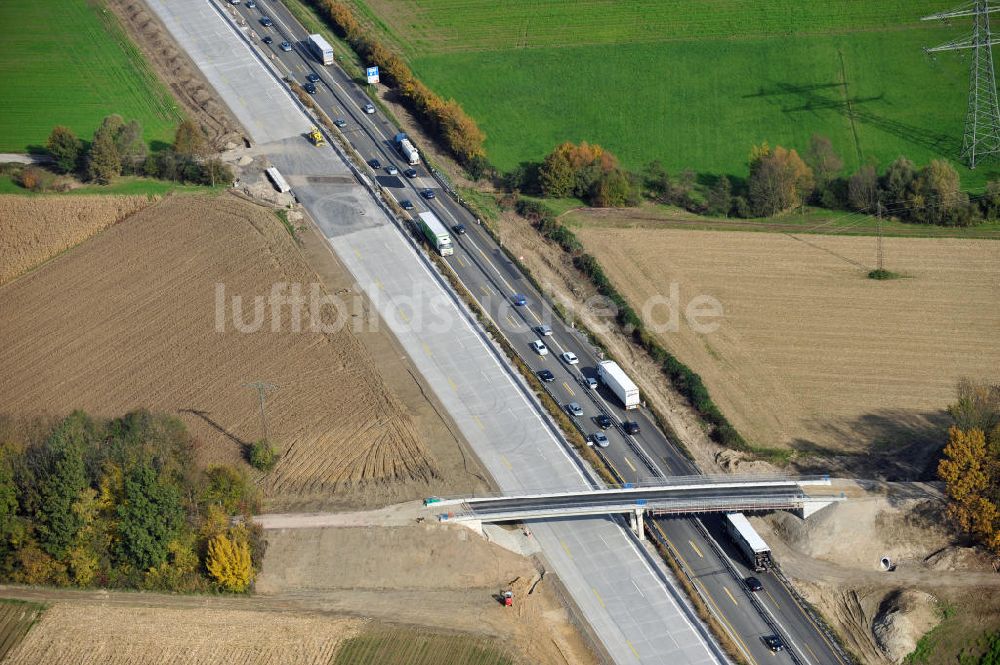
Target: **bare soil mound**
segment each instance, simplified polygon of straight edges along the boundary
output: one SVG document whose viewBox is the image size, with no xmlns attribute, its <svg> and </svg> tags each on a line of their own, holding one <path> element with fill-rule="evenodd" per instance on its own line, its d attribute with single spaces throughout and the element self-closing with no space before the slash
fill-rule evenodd
<svg viewBox="0 0 1000 665">
<path fill-rule="evenodd" d="M 40 196 L 0 195 L 0 284 L 1 286 L 63 251 L 95 235 L 102 230 L 151 205 L 156 200 L 145 196 Z"/>
<path fill-rule="evenodd" d="M 186 609 L 59 604 L 47 609 L 40 623 L 32 628 L 25 640 L 11 651 L 4 662 L 13 665 L 123 665 L 212 664 L 221 663 L 265 665 L 324 665 L 331 662 L 341 642 L 358 634 L 364 620 L 332 617 L 321 614 L 279 613 L 199 608 Z"/>
<path fill-rule="evenodd" d="M 261 437 L 261 416 L 256 392 L 247 385 L 258 380 L 274 385 L 266 400 L 267 428 L 283 455 L 276 469 L 259 480 L 272 504 L 305 497 L 328 498 L 351 488 L 392 499 L 426 496 L 429 482 L 439 477 L 436 465 L 402 404 L 385 386 L 367 350 L 348 326 L 331 326 L 341 311 L 323 306 L 323 322 L 336 331 L 295 331 L 287 304 L 255 332 L 238 332 L 230 306 L 238 295 L 252 312 L 255 295 L 265 302 L 275 285 L 283 289 L 299 284 L 305 295 L 317 281 L 277 217 L 270 211 L 229 195 L 220 197 L 170 197 L 66 254 L 53 264 L 0 288 L 0 309 L 8 314 L 0 331 L 0 364 L 4 369 L 0 400 L 11 415 L 61 414 L 78 407 L 101 415 L 116 415 L 139 406 L 179 413 L 199 443 L 199 455 L 205 463 L 242 463 L 251 442 Z M 218 326 L 217 285 L 224 286 L 222 329 Z M 242 321 L 254 319 L 248 310 Z"/>
</svg>

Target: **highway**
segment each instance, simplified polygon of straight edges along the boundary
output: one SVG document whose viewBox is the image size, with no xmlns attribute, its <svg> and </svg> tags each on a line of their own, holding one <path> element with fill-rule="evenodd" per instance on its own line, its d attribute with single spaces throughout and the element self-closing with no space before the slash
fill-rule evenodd
<svg viewBox="0 0 1000 665">
<path fill-rule="evenodd" d="M 399 201 L 409 200 L 420 210 L 430 209 L 448 225 L 465 224 L 466 234 L 453 236 L 456 253 L 445 260 L 534 371 L 550 370 L 556 378 L 545 386 L 560 404 L 578 403 L 584 414 L 573 420 L 585 435 L 599 429 L 593 419 L 601 413 L 610 416 L 616 425 L 607 431 L 611 444 L 600 451 L 624 482 L 699 473 L 642 410 L 625 412 L 608 391 L 588 388 L 586 378 L 596 376 L 597 354 L 584 335 L 566 325 L 464 208 L 447 195 L 441 183 L 420 164 L 415 179 L 370 169 L 370 175 Z M 766 589 L 753 600 L 742 579 L 750 573 L 725 537 L 712 542 L 706 534 L 718 532 L 715 519 L 657 519 L 656 528 L 677 552 L 707 598 L 752 663 L 775 662 L 759 638 L 777 629 L 800 662 L 813 664 L 843 662 L 776 577 L 758 574 Z M 361 88 L 338 67 L 323 67 L 308 53 L 303 42 L 307 34 L 280 2 L 261 0 L 253 10 L 244 4 L 234 7 L 260 37 L 271 36 L 272 45 L 255 42 L 265 55 L 302 85 L 310 72 L 319 76 L 315 101 L 332 118 L 345 118 L 344 134 L 365 160 L 376 159 L 383 165 L 394 164 L 402 171 L 407 167 L 394 148 L 391 140 L 398 130 L 379 112 L 367 115 L 361 108 L 370 101 Z M 531 350 L 529 343 L 539 337 L 533 328 L 547 324 L 554 334 L 542 338 L 550 352 L 542 357 Z M 635 436 L 626 434 L 620 423 L 626 420 L 638 422 L 641 431 Z M 576 354 L 580 363 L 570 366 L 558 358 L 565 350 Z M 513 294 L 525 294 L 528 303 L 518 307 L 512 303 Z M 425 200 L 419 193 L 428 188 L 435 192 L 434 200 Z M 287 39 L 294 47 L 288 53 L 279 49 L 279 44 Z M 777 661 L 793 662 L 791 652 L 776 655 Z M 271 27 L 262 26 L 259 19 L 265 14 L 274 21 Z"/>
</svg>

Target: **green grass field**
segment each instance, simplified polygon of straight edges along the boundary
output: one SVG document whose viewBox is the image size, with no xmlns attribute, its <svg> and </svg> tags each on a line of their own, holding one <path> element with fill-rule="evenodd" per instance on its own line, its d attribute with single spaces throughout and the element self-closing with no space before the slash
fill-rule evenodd
<svg viewBox="0 0 1000 665">
<path fill-rule="evenodd" d="M 11 649 L 21 642 L 34 624 L 38 621 L 45 610 L 45 606 L 41 604 L 11 599 L 0 599 L 0 659 L 4 658 Z"/>
<path fill-rule="evenodd" d="M 128 119 L 137 118 L 144 127 L 145 137 L 151 144 L 172 142 L 174 130 L 181 115 L 168 91 L 156 78 L 141 55 L 123 32 L 114 15 L 95 0 L 47 0 L 43 2 L 0 0 L 0 24 L 6 28 L 0 44 L 0 152 L 24 152 L 35 146 L 43 146 L 53 126 L 59 124 L 68 126 L 82 138 L 89 139 L 105 115 L 117 113 Z"/>
<path fill-rule="evenodd" d="M 903 153 L 921 164 L 940 156 L 957 159 L 965 110 L 968 61 L 953 53 L 928 58 L 921 49 L 964 34 L 968 25 L 945 27 L 920 22 L 918 17 L 949 7 L 938 0 L 824 0 L 820 2 L 723 0 L 694 3 L 683 0 L 551 0 L 541 3 L 472 0 L 359 0 L 363 14 L 406 54 L 418 75 L 439 93 L 459 100 L 486 132 L 490 159 L 503 170 L 525 160 L 537 160 L 562 140 L 597 142 L 609 148 L 631 169 L 657 158 L 674 171 L 689 167 L 702 173 L 744 176 L 750 145 L 762 141 L 805 149 L 813 132 L 829 136 L 851 170 L 869 159 L 882 165 Z M 977 188 L 1000 169 L 987 165 L 972 173 L 963 171 L 964 183 Z"/>
<path fill-rule="evenodd" d="M 513 661 L 502 648 L 492 642 L 466 636 L 425 634 L 409 630 L 378 629 L 347 640 L 340 648 L 332 665 L 512 665 Z"/>
</svg>

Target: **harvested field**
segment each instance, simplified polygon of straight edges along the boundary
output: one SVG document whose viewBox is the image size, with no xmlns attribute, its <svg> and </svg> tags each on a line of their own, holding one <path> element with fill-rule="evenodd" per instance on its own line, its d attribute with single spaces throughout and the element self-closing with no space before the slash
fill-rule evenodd
<svg viewBox="0 0 1000 665">
<path fill-rule="evenodd" d="M 249 303 L 258 295 L 262 317 L 272 288 L 292 290 L 298 284 L 306 296 L 319 280 L 272 211 L 231 196 L 210 197 L 170 197 L 68 253 L 46 267 L 0 288 L 0 310 L 17 313 L 0 330 L 0 363 L 5 369 L 0 398 L 10 415 L 63 414 L 75 408 L 110 415 L 141 407 L 179 413 L 197 441 L 202 463 L 242 463 L 249 445 L 262 435 L 257 393 L 246 384 L 261 380 L 274 386 L 266 400 L 267 428 L 283 455 L 276 469 L 259 480 L 271 509 L 301 501 L 363 503 L 420 497 L 445 488 L 434 456 L 425 446 L 410 414 L 384 383 L 369 353 L 349 327 L 331 325 L 340 313 L 350 322 L 363 323 L 368 316 L 362 300 L 352 313 L 324 306 L 322 320 L 333 332 L 309 331 L 307 318 L 300 332 L 295 332 L 290 306 L 283 306 L 254 332 L 237 332 L 234 297 L 242 297 L 241 322 L 252 322 Z M 222 333 L 216 309 L 217 285 L 225 287 Z M 441 449 L 453 445 L 454 439 L 430 439 Z M 353 309 L 353 293 L 340 293 Z"/>
<path fill-rule="evenodd" d="M 431 635 L 404 629 L 391 630 L 383 629 L 365 633 L 345 641 L 332 665 L 508 665 L 514 662 L 499 645 L 485 640 L 475 640 L 461 635 Z"/>
<path fill-rule="evenodd" d="M 364 621 L 356 619 L 335 618 L 318 614 L 278 613 L 200 608 L 189 609 L 56 604 L 45 613 L 43 619 L 5 661 L 11 665 L 91 665 L 201 663 L 326 665 L 331 662 L 341 642 L 356 635 Z"/>
<path fill-rule="evenodd" d="M 145 196 L 118 196 L 32 197 L 4 195 L 0 197 L 0 286 L 10 281 L 59 253 L 91 237 L 101 231 L 152 204 L 155 200 Z"/>
<path fill-rule="evenodd" d="M 11 650 L 17 647 L 40 618 L 44 610 L 44 606 L 36 603 L 5 599 L 0 599 L 0 659 L 4 658 Z"/>
<path fill-rule="evenodd" d="M 678 285 L 680 310 L 699 294 L 716 298 L 725 310 L 717 332 L 696 334 L 681 316 L 679 331 L 661 333 L 663 344 L 701 375 L 717 403 L 742 433 L 757 445 L 789 447 L 803 453 L 842 454 L 865 461 L 855 471 L 876 474 L 879 461 L 895 463 L 887 474 L 915 475 L 924 471 L 948 421 L 942 409 L 954 398 L 955 384 L 960 377 L 995 381 L 1000 354 L 1000 243 L 983 240 L 889 238 L 885 242 L 888 269 L 905 274 L 905 278 L 878 283 L 865 277 L 874 256 L 874 238 L 587 227 L 587 212 L 570 216 L 586 249 L 596 255 L 614 283 L 639 310 L 651 297 L 669 295 L 672 283 Z M 666 309 L 659 307 L 655 317 L 663 322 Z"/>
</svg>

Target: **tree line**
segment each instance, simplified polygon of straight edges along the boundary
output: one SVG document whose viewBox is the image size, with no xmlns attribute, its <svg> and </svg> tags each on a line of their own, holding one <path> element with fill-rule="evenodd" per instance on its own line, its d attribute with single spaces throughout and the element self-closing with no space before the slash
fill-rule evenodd
<svg viewBox="0 0 1000 665">
<path fill-rule="evenodd" d="M 173 145 L 151 153 L 144 139 L 141 124 L 135 120 L 125 121 L 120 115 L 114 114 L 105 117 L 89 142 L 82 141 L 71 129 L 64 126 L 55 126 L 46 141 L 46 150 L 52 159 L 52 168 L 56 173 L 76 176 L 83 180 L 103 185 L 109 184 L 119 175 L 135 175 L 186 183 L 209 185 L 233 181 L 233 170 L 218 158 L 210 157 L 206 139 L 199 126 L 190 120 L 183 120 L 177 128 Z M 17 177 L 20 185 L 35 192 L 54 188 L 53 176 L 47 171 L 34 165 L 22 169 Z"/>
<path fill-rule="evenodd" d="M 57 422 L 0 420 L 0 579 L 10 582 L 85 587 L 95 586 L 173 591 L 247 591 L 260 565 L 264 547 L 260 529 L 247 519 L 233 526 L 231 515 L 249 516 L 258 505 L 255 489 L 241 470 L 226 465 L 199 469 L 194 466 L 192 441 L 179 419 L 140 410 L 115 419 L 100 420 L 78 411 Z"/>
<path fill-rule="evenodd" d="M 770 217 L 808 205 L 890 216 L 907 222 L 956 226 L 968 226 L 1000 218 L 1000 181 L 990 181 L 983 195 L 974 200 L 961 190 L 960 177 L 955 167 L 945 160 L 933 160 L 921 169 L 904 156 L 896 159 L 881 173 L 868 163 L 849 176 L 842 175 L 844 163 L 827 137 L 813 135 L 806 153 L 764 143 L 752 147 L 748 159 L 748 178 L 739 179 L 724 175 L 700 183 L 698 175 L 689 169 L 670 175 L 659 161 L 650 162 L 639 174 L 622 169 L 617 158 L 600 145 L 564 143 L 558 146 L 539 163 L 523 163 L 503 176 L 502 183 L 508 190 L 553 198 L 577 197 L 594 207 L 635 206 L 644 199 L 677 206 L 698 214 L 743 218 Z"/>
<path fill-rule="evenodd" d="M 1000 384 L 990 385 L 961 381 L 958 387 L 958 400 L 947 409 L 954 420 L 937 471 L 939 479 L 945 483 L 948 505 L 947 514 L 953 526 L 996 555 L 1000 555 Z"/>
</svg>

